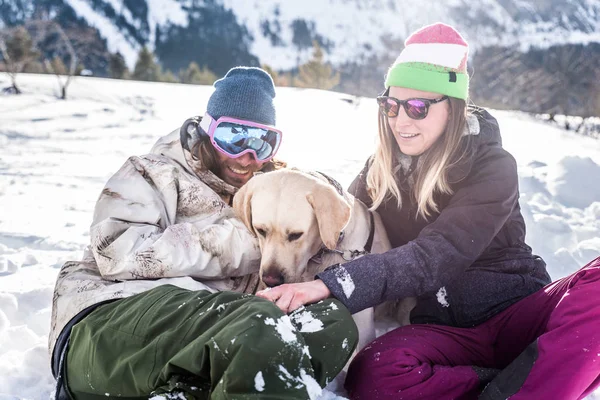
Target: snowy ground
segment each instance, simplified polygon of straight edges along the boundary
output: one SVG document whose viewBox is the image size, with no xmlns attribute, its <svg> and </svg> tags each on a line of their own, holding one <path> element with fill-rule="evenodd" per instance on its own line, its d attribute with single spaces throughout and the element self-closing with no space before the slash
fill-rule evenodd
<svg viewBox="0 0 600 400">
<path fill-rule="evenodd" d="M 94 203 L 105 182 L 129 156 L 147 152 L 158 137 L 178 127 L 188 116 L 202 114 L 212 87 L 118 81 L 78 77 L 71 86 L 68 101 L 56 100 L 57 81 L 51 76 L 20 75 L 24 95 L 0 95 L 0 399 L 49 399 L 53 384 L 46 347 L 54 280 L 63 261 L 79 258 L 87 241 Z M 557 129 L 519 112 L 492 111 L 500 122 L 505 146 L 518 160 L 521 186 L 521 204 L 528 228 L 528 242 L 548 263 L 551 275 L 555 279 L 569 274 L 600 254 L 600 141 Z M 278 91 L 278 125 L 284 132 L 284 142 L 279 155 L 293 166 L 326 172 L 347 186 L 373 150 L 376 128 L 376 108 L 372 99 L 349 102 L 350 97 L 332 92 L 283 88 Z M 9 86 L 8 77 L 0 75 L 0 87 Z M 323 399 L 341 398 L 328 391 Z"/>
</svg>

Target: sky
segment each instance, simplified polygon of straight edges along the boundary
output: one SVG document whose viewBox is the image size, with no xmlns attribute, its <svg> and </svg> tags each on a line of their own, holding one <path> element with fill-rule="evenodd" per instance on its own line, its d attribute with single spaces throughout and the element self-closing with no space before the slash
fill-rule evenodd
<svg viewBox="0 0 600 400">
<path fill-rule="evenodd" d="M 50 371 L 47 345 L 53 288 L 60 267 L 66 260 L 78 260 L 88 242 L 94 204 L 108 178 L 131 156 L 146 154 L 158 138 L 176 129 L 190 116 L 202 115 L 213 87 L 111 80 L 78 76 L 70 86 L 67 100 L 58 100 L 58 85 L 55 76 L 19 75 L 23 95 L 0 94 L 0 400 L 31 399 L 49 399 L 54 383 Z M 521 112 L 490 110 L 499 121 L 505 148 L 515 156 L 519 168 L 520 202 L 528 230 L 527 241 L 546 261 L 553 280 L 568 275 L 600 255 L 600 164 L 600 140 L 580 136 Z M 377 124 L 377 111 L 374 99 L 309 89 L 279 88 L 276 100 L 278 126 L 284 133 L 279 157 L 299 169 L 323 171 L 347 187 L 374 149 Z M 344 399 L 340 390 L 333 386 L 322 395 L 323 400 Z M 11 85 L 6 75 L 0 75 L 0 88 Z M 599 390 L 589 398 L 600 398 Z"/>
</svg>

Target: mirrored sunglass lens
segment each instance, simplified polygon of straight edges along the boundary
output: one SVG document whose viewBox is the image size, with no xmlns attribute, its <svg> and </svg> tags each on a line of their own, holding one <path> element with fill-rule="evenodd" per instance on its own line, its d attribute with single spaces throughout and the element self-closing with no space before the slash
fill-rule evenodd
<svg viewBox="0 0 600 400">
<path fill-rule="evenodd" d="M 396 116 L 398 114 L 398 110 L 399 106 L 396 102 L 391 99 L 385 99 L 382 103 L 381 107 L 386 115 L 392 117 Z"/>
<path fill-rule="evenodd" d="M 279 144 L 281 135 L 277 132 L 260 128 L 240 124 L 230 123 L 222 123 L 214 130 L 213 139 L 221 149 L 233 155 L 236 155 L 246 150 L 254 150 L 259 159 L 264 159 L 270 157 Z"/>
<path fill-rule="evenodd" d="M 422 119 L 427 116 L 428 108 L 426 103 L 420 100 L 409 100 L 406 104 L 406 110 L 407 114 L 410 118 L 417 119 Z"/>
</svg>

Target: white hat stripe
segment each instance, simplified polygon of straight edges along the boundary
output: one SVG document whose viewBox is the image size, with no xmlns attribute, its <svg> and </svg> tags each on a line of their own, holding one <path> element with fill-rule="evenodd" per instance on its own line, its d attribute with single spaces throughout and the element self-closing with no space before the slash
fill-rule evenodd
<svg viewBox="0 0 600 400">
<path fill-rule="evenodd" d="M 413 43 L 405 47 L 397 59 L 394 64 L 410 62 L 416 62 L 432 64 L 449 68 L 458 69 L 468 50 L 468 47 L 456 44 L 426 43 L 419 44 Z"/>
</svg>

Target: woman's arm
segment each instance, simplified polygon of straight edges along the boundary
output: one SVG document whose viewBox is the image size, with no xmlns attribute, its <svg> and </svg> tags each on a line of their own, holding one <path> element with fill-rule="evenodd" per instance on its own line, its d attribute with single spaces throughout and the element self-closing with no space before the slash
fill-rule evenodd
<svg viewBox="0 0 600 400">
<path fill-rule="evenodd" d="M 476 166 L 453 196 L 449 204 L 431 224 L 424 228 L 415 240 L 382 254 L 369 255 L 340 266 L 336 266 L 317 275 L 326 284 L 333 296 L 344 302 L 353 313 L 388 300 L 417 296 L 437 290 L 462 272 L 477 260 L 500 230 L 511 214 L 518 200 L 518 180 L 516 163 L 512 156 L 500 148 L 488 150 L 477 162 Z"/>
<path fill-rule="evenodd" d="M 131 157 L 107 183 L 96 205 L 91 232 L 91 248 L 103 278 L 112 280 L 149 279 L 184 276 L 212 279 L 243 275 L 258 271 L 260 253 L 256 240 L 240 221 L 235 217 L 232 209 L 228 206 L 210 189 L 199 181 L 193 188 L 190 204 L 185 206 L 179 204 L 179 208 L 186 211 L 187 222 L 176 222 L 179 202 L 184 201 L 180 196 L 182 181 L 180 177 L 187 172 L 166 157 L 152 155 L 143 157 Z M 186 182 L 193 181 L 192 177 L 186 177 Z"/>
</svg>

